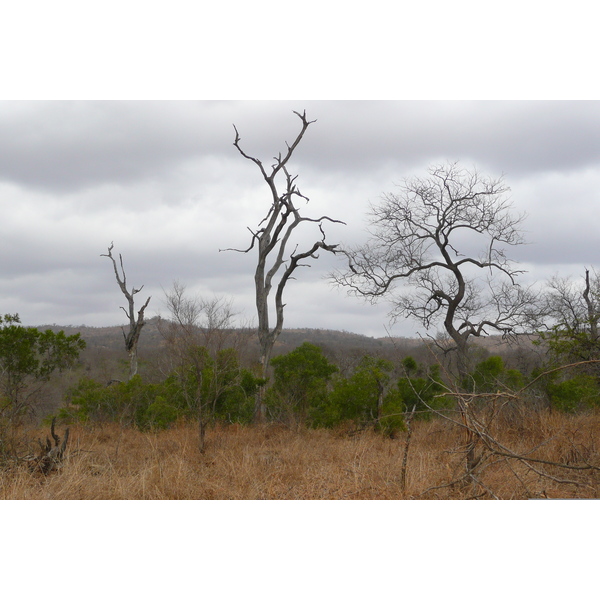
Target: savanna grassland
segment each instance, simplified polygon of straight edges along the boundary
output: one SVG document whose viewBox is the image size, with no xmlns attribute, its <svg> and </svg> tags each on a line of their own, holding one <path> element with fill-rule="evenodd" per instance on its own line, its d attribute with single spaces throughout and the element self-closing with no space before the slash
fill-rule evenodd
<svg viewBox="0 0 600 600">
<path fill-rule="evenodd" d="M 465 436 L 460 427 L 440 419 L 413 422 L 407 453 L 408 431 L 399 432 L 393 440 L 370 430 L 288 428 L 281 425 L 219 426 L 208 430 L 203 453 L 198 452 L 196 427 L 182 423 L 158 432 L 144 432 L 115 424 L 71 425 L 67 452 L 61 468 L 44 476 L 19 461 L 0 470 L 0 499 L 155 499 L 275 499 L 458 499 L 481 498 L 517 499 L 536 498 L 597 498 L 600 490 L 600 447 L 600 414 L 567 415 L 558 413 L 515 414 L 498 422 L 493 429 L 494 438 L 500 445 L 494 453 L 479 447 L 475 481 L 463 479 L 465 457 Z M 23 432 L 30 439 L 46 437 L 48 428 Z M 520 460 L 503 455 L 502 448 L 511 449 L 504 454 L 520 454 Z"/>
</svg>

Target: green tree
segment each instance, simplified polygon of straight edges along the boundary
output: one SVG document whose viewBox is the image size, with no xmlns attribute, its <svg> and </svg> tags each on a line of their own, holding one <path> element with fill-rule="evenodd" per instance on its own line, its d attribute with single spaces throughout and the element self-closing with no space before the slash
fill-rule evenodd
<svg viewBox="0 0 600 600">
<path fill-rule="evenodd" d="M 393 364 L 389 361 L 367 355 L 363 357 L 353 373 L 347 378 L 339 378 L 334 381 L 333 388 L 321 404 L 311 412 L 313 426 L 331 427 L 346 421 L 354 422 L 358 427 L 373 424 L 375 428 L 390 434 L 404 427 L 403 413 L 404 404 L 397 389 L 390 385 Z"/>
<path fill-rule="evenodd" d="M 35 328 L 22 326 L 18 314 L 0 316 L 0 414 L 8 415 L 10 419 L 20 417 L 32 408 L 32 404 L 44 385 L 55 371 L 61 371 L 70 367 L 77 361 L 80 351 L 85 348 L 85 342 L 78 334 L 66 336 L 62 330 L 56 333 L 50 330 L 42 332 Z"/>
<path fill-rule="evenodd" d="M 337 372 L 338 368 L 330 363 L 319 346 L 306 342 L 287 354 L 273 358 L 270 362 L 274 369 L 274 385 L 270 391 L 267 403 L 271 412 L 277 412 L 285 414 L 289 417 L 294 414 L 301 422 L 305 421 L 311 408 L 322 402 L 327 390 L 327 385 L 333 374 Z"/>
</svg>

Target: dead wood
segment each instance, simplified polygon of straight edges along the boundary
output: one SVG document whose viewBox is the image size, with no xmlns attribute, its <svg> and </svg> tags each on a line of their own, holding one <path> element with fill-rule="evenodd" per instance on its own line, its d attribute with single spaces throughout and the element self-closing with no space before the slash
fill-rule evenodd
<svg viewBox="0 0 600 600">
<path fill-rule="evenodd" d="M 54 442 L 54 447 L 51 441 L 47 436 L 44 443 L 38 440 L 41 449 L 38 455 L 24 457 L 23 459 L 32 471 L 41 473 L 45 475 L 62 468 L 65 452 L 69 437 L 69 427 L 66 428 L 62 442 L 60 437 L 55 430 L 56 417 L 52 419 L 50 434 Z"/>
</svg>

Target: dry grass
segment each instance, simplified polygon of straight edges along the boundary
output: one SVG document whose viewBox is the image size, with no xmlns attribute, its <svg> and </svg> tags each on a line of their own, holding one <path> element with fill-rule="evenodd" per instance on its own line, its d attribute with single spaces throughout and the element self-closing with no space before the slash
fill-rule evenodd
<svg viewBox="0 0 600 600">
<path fill-rule="evenodd" d="M 218 427 L 208 432 L 206 450 L 202 455 L 197 450 L 196 428 L 186 425 L 155 433 L 143 433 L 113 425 L 72 427 L 66 461 L 60 471 L 46 476 L 31 472 L 22 465 L 11 465 L 0 470 L 0 499 L 382 499 L 443 498 L 461 499 L 479 495 L 503 498 L 564 497 L 597 498 L 600 485 L 598 471 L 586 469 L 568 472 L 548 465 L 546 469 L 557 481 L 541 476 L 518 461 L 484 456 L 478 476 L 482 486 L 475 492 L 472 485 L 461 482 L 449 485 L 464 469 L 464 433 L 444 420 L 414 423 L 409 455 L 405 491 L 401 489 L 400 476 L 406 433 L 393 440 L 368 431 L 351 437 L 342 431 L 314 430 L 295 431 L 280 426 L 246 427 L 238 426 Z M 600 465 L 600 452 L 596 445 L 600 432 L 600 415 L 571 416 L 547 414 L 533 414 L 527 417 L 506 419 L 493 432 L 501 442 L 515 451 L 524 453 L 541 444 L 530 457 L 569 464 L 573 466 Z M 45 438 L 46 431 L 39 430 L 34 435 Z M 560 483 L 565 479 L 576 483 Z"/>
</svg>

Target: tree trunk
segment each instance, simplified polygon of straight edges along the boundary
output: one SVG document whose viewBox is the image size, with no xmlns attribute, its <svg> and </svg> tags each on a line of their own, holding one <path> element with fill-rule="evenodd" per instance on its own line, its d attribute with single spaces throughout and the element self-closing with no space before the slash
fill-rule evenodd
<svg viewBox="0 0 600 600">
<path fill-rule="evenodd" d="M 585 276 L 586 286 L 583 295 L 587 308 L 588 318 L 590 330 L 590 339 L 594 345 L 598 340 L 598 325 L 599 317 L 597 309 L 590 297 L 590 285 L 589 270 L 586 269 Z"/>
<path fill-rule="evenodd" d="M 268 371 L 271 351 L 271 347 L 268 348 L 261 344 L 261 354 L 260 358 L 261 368 L 261 376 L 264 382 L 258 389 L 255 398 L 255 403 L 253 421 L 258 424 L 266 423 L 266 412 L 265 399 L 268 386 L 267 380 L 268 378 Z"/>
<path fill-rule="evenodd" d="M 130 350 L 129 353 L 130 366 L 129 371 L 129 381 L 136 375 L 138 371 L 137 348 L 137 347 Z"/>
</svg>

